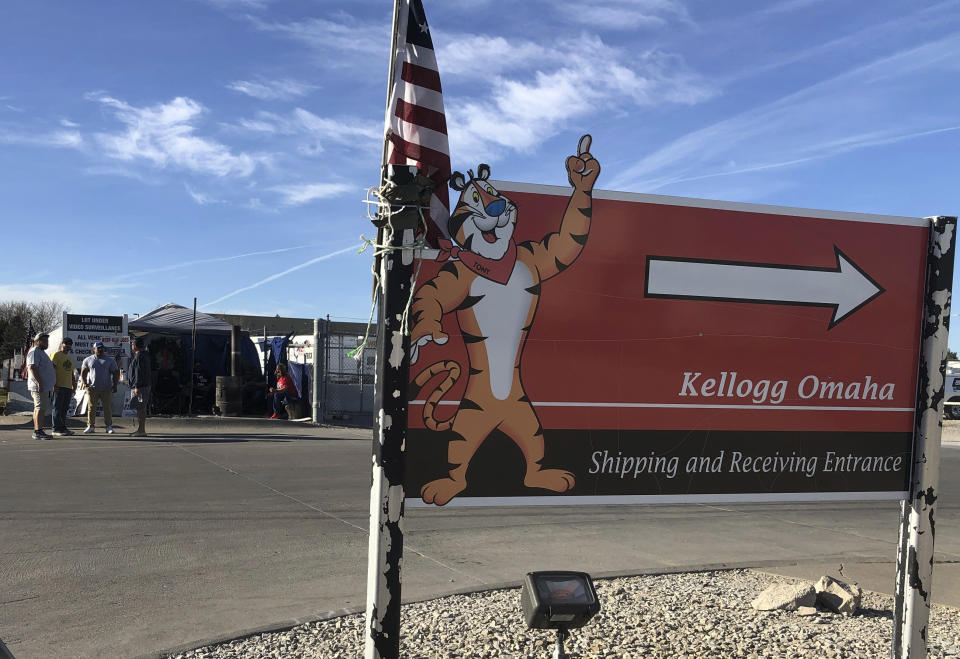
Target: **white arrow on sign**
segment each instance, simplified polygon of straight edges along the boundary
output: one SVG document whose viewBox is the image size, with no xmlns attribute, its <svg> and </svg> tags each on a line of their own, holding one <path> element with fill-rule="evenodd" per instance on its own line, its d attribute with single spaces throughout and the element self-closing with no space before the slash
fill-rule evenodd
<svg viewBox="0 0 960 659">
<path fill-rule="evenodd" d="M 829 329 L 885 291 L 835 245 L 836 267 L 830 268 L 670 257 L 648 256 L 646 262 L 645 297 L 668 298 L 830 307 L 833 311 Z"/>
</svg>

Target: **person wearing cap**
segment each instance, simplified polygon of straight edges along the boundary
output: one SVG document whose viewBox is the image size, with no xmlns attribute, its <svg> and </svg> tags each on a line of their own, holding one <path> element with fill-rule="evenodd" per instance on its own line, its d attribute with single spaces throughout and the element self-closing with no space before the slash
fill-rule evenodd
<svg viewBox="0 0 960 659">
<path fill-rule="evenodd" d="M 86 434 L 94 433 L 98 404 L 102 404 L 107 434 L 112 434 L 114 430 L 112 424 L 112 398 L 117 389 L 120 374 L 119 369 L 114 359 L 106 354 L 103 342 L 97 341 L 93 344 L 94 354 L 88 357 L 83 361 L 81 371 L 81 378 L 86 386 L 88 397 L 88 425 L 84 432 Z"/>
<path fill-rule="evenodd" d="M 60 349 L 50 357 L 55 370 L 55 386 L 53 402 L 53 436 L 67 436 L 75 434 L 66 427 L 66 419 L 69 406 L 75 392 L 75 366 L 71 355 L 73 343 L 72 337 L 64 337 L 61 342 Z"/>
<path fill-rule="evenodd" d="M 128 382 L 131 389 L 131 407 L 136 407 L 138 428 L 130 435 L 136 437 L 146 437 L 145 423 L 149 404 L 152 380 L 150 357 L 146 350 L 143 337 L 135 337 L 132 342 L 133 356 L 128 367 Z"/>
<path fill-rule="evenodd" d="M 49 335 L 44 332 L 39 332 L 34 338 L 33 346 L 28 352 L 26 359 L 28 374 L 28 388 L 34 401 L 34 410 L 33 417 L 34 427 L 33 438 L 38 440 L 51 439 L 43 430 L 43 420 L 50 412 L 52 405 L 52 396 L 56 380 L 55 370 L 50 358 L 45 352 L 48 347 Z"/>
</svg>

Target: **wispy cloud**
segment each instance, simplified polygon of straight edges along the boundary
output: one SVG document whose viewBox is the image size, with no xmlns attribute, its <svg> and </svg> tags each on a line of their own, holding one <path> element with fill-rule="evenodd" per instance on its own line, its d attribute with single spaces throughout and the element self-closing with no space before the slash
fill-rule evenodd
<svg viewBox="0 0 960 659">
<path fill-rule="evenodd" d="M 465 33 L 453 33 L 445 36 L 443 44 L 438 46 L 437 59 L 442 78 L 465 76 L 473 80 L 479 79 L 488 83 L 504 73 L 521 70 L 526 70 L 558 61 L 562 54 L 555 48 L 528 40 L 508 38 L 500 36 Z M 477 53 L 483 53 L 483 66 L 478 66 Z"/>
<path fill-rule="evenodd" d="M 784 0 L 780 2 L 767 3 L 767 5 L 759 10 L 759 13 L 768 14 L 779 14 L 792 12 L 809 7 L 813 5 L 829 2 L 831 0 Z"/>
<path fill-rule="evenodd" d="M 912 13 L 900 16 L 892 20 L 867 25 L 861 29 L 848 32 L 839 37 L 803 48 L 774 52 L 747 67 L 739 69 L 724 77 L 722 82 L 724 86 L 739 80 L 748 79 L 768 71 L 775 70 L 793 64 L 840 53 L 861 53 L 893 39 L 903 39 L 915 34 L 922 41 L 930 28 L 945 28 L 960 23 L 960 15 L 957 11 L 960 0 L 945 0 L 936 4 L 922 7 Z M 720 28 L 722 36 L 716 38 L 729 42 L 733 35 L 741 33 L 746 29 L 762 30 L 771 14 L 784 13 L 806 8 L 811 5 L 823 3 L 828 0 L 792 0 L 778 4 L 770 5 L 735 22 L 729 22 Z"/>
<path fill-rule="evenodd" d="M 305 262 L 274 274 L 252 284 L 235 290 L 212 301 L 203 305 L 204 308 L 209 307 L 230 298 L 245 292 L 259 287 L 302 269 L 337 256 L 343 254 L 360 249 L 363 244 L 357 244 L 340 250 L 311 259 Z"/>
<path fill-rule="evenodd" d="M 160 168 L 172 167 L 192 172 L 222 177 L 233 176 L 246 177 L 251 175 L 257 166 L 267 160 L 265 156 L 234 152 L 227 146 L 212 139 L 197 135 L 198 124 L 207 110 L 199 103 L 187 97 L 177 97 L 169 102 L 146 107 L 136 107 L 111 96 L 96 94 L 89 97 L 106 107 L 124 127 L 120 132 L 95 134 L 95 139 L 106 156 L 123 161 L 143 161 Z"/>
<path fill-rule="evenodd" d="M 9 102 L 13 98 L 10 96 L 0 96 L 0 107 L 6 110 L 13 112 L 20 113 L 24 112 L 24 108 L 15 105 Z"/>
<path fill-rule="evenodd" d="M 121 293 L 130 289 L 136 288 L 139 284 L 92 280 L 71 280 L 56 284 L 38 283 L 0 284 L 0 299 L 11 300 L 49 300 L 59 302 L 73 309 L 91 313 L 116 312 L 116 301 L 122 297 Z"/>
<path fill-rule="evenodd" d="M 306 184 L 295 184 L 276 186 L 271 189 L 281 195 L 283 205 L 292 206 L 303 205 L 315 201 L 340 196 L 348 192 L 358 192 L 358 186 L 342 183 L 310 183 Z"/>
<path fill-rule="evenodd" d="M 568 122 L 598 112 L 628 111 L 638 106 L 674 103 L 695 104 L 717 93 L 712 84 L 689 68 L 681 57 L 663 51 L 613 47 L 594 34 L 584 33 L 576 38 L 557 38 L 540 42 L 529 39 L 477 33 L 446 34 L 437 37 L 439 67 L 444 81 L 451 149 L 460 157 L 470 160 L 492 158 L 507 150 L 529 151 L 564 128 Z M 257 17 L 247 17 L 257 29 L 301 42 L 325 54 L 333 51 L 343 54 L 335 62 L 325 61 L 324 66 L 356 66 L 364 54 L 381 58 L 389 36 L 389 25 L 336 14 L 335 18 L 290 22 L 270 22 Z M 378 148 L 383 129 L 376 124 L 351 133 L 339 119 L 318 118 L 299 108 L 295 116 L 281 118 L 263 113 L 236 124 L 249 131 L 267 134 L 293 134 L 306 128 L 327 140 L 362 137 Z M 596 7 L 559 10 L 562 14 L 583 18 L 594 14 L 602 27 L 621 26 L 627 13 L 632 21 L 686 21 L 689 17 L 680 0 L 604 0 Z M 298 147 L 303 154 L 322 152 L 324 139 Z M 476 53 L 484 53 L 479 63 Z M 348 65 L 338 60 L 353 60 Z"/>
<path fill-rule="evenodd" d="M 644 27 L 661 27 L 673 22 L 690 23 L 690 17 L 684 4 L 675 0 L 598 0 L 585 7 L 583 3 L 572 0 L 550 0 L 549 4 L 554 11 L 578 25 L 588 25 L 611 30 L 633 30 Z"/>
<path fill-rule="evenodd" d="M 305 249 L 312 249 L 325 246 L 325 243 L 314 243 L 303 245 L 298 245 L 289 247 L 255 251 L 225 256 L 189 260 L 157 267 L 140 270 L 134 273 L 119 276 L 110 281 L 116 282 L 140 278 L 145 275 L 149 275 L 183 269 L 205 264 L 226 262 L 267 255 L 272 255 Z"/>
<path fill-rule="evenodd" d="M 716 92 L 707 81 L 688 69 L 681 58 L 658 51 L 630 52 L 609 46 L 596 36 L 584 35 L 574 41 L 557 43 L 549 49 L 527 48 L 532 58 L 544 66 L 525 78 L 520 71 L 513 72 L 514 78 L 496 74 L 489 84 L 489 93 L 477 94 L 470 98 L 452 97 L 448 105 L 451 148 L 462 157 L 471 160 L 487 158 L 506 149 L 529 151 L 557 132 L 569 121 L 601 112 L 607 114 L 619 108 L 629 110 L 637 107 L 669 104 L 695 104 L 708 98 Z M 548 69 L 545 59 L 553 63 Z"/>
<path fill-rule="evenodd" d="M 382 124 L 353 117 L 322 117 L 302 108 L 297 108 L 291 112 L 283 115 L 264 111 L 259 112 L 252 118 L 239 120 L 236 124 L 226 126 L 231 129 L 263 136 L 290 136 L 298 139 L 295 148 L 303 155 L 314 156 L 325 151 L 325 145 L 332 143 L 347 146 L 353 151 L 360 150 L 369 151 L 378 149 L 382 146 L 383 132 Z"/>
<path fill-rule="evenodd" d="M 242 119 L 233 127 L 256 133 L 262 133 L 272 135 L 304 135 L 331 140 L 343 144 L 356 145 L 357 139 L 379 141 L 382 137 L 382 125 L 377 122 L 361 120 L 351 117 L 322 117 L 302 108 L 297 108 L 288 114 L 283 115 L 265 111 L 258 112 L 253 119 Z"/>
<path fill-rule="evenodd" d="M 315 136 L 326 138 L 345 144 L 356 145 L 357 138 L 378 141 L 383 138 L 383 128 L 376 122 L 368 122 L 351 118 L 331 118 L 321 117 L 301 108 L 297 108 L 293 113 L 293 117 L 303 128 L 307 132 Z"/>
<path fill-rule="evenodd" d="M 223 201 L 210 195 L 193 190 L 189 185 L 184 185 L 190 197 L 199 205 L 207 205 L 221 203 Z"/>
<path fill-rule="evenodd" d="M 203 1 L 220 9 L 225 10 L 239 10 L 264 9 L 274 0 L 203 0 Z"/>
<path fill-rule="evenodd" d="M 947 111 L 937 112 L 935 104 L 925 114 L 912 111 L 927 75 L 952 69 L 960 55 L 960 34 L 893 54 L 788 95 L 780 99 L 690 133 L 647 155 L 611 181 L 610 185 L 616 189 L 656 190 L 677 182 L 799 165 L 853 151 L 956 129 L 955 117 Z"/>
<path fill-rule="evenodd" d="M 101 164 L 85 167 L 82 171 L 83 174 L 91 176 L 119 177 L 135 180 L 146 185 L 157 186 L 163 183 L 162 178 L 153 174 L 137 170 L 133 168 L 120 166 L 114 163 L 108 164 Z"/>
<path fill-rule="evenodd" d="M 6 130 L 0 127 L 0 143 L 19 144 L 41 147 L 64 148 L 71 148 L 78 149 L 84 147 L 84 138 L 79 132 L 72 130 L 58 130 L 50 132 L 31 133 L 20 130 Z"/>
<path fill-rule="evenodd" d="M 324 56 L 317 61 L 328 68 L 342 68 L 348 66 L 358 66 L 357 55 L 383 57 L 385 52 L 384 44 L 390 43 L 390 24 L 386 20 L 381 23 L 362 22 L 346 14 L 339 14 L 339 21 L 323 19 L 311 19 L 286 23 L 266 21 L 255 16 L 246 17 L 256 29 L 297 41 Z M 338 57 L 329 57 L 329 53 L 337 53 Z"/>
<path fill-rule="evenodd" d="M 263 100 L 287 100 L 304 96 L 314 91 L 318 87 L 292 79 L 286 78 L 275 80 L 238 80 L 227 85 L 228 88 L 251 97 Z"/>
</svg>

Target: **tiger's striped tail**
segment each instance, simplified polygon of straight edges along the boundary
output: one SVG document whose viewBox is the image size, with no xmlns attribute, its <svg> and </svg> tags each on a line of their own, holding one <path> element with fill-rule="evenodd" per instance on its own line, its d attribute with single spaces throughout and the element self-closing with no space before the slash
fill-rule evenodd
<svg viewBox="0 0 960 659">
<path fill-rule="evenodd" d="M 421 387 L 436 375 L 443 373 L 448 374 L 434 389 L 426 399 L 423 409 L 423 422 L 428 429 L 435 431 L 445 431 L 452 427 L 456 414 L 449 419 L 442 421 L 437 420 L 434 415 L 435 409 L 440 400 L 451 388 L 459 378 L 461 371 L 460 365 L 454 361 L 438 361 L 425 369 L 417 375 L 414 381 L 417 387 Z"/>
</svg>

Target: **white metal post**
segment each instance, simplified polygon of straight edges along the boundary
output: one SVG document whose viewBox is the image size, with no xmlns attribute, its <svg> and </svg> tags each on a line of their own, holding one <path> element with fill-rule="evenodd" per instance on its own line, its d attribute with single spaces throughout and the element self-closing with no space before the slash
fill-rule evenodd
<svg viewBox="0 0 960 659">
<path fill-rule="evenodd" d="M 938 489 L 946 362 L 951 302 L 957 217 L 932 217 L 927 263 L 913 453 L 913 468 L 908 499 L 901 504 L 900 539 L 898 549 L 892 656 L 896 659 L 918 659 L 926 656 L 929 615 L 931 599 L 935 533 L 935 508 L 938 497 Z"/>
<path fill-rule="evenodd" d="M 317 425 L 321 422 L 319 410 L 320 367 L 320 318 L 314 318 L 313 345 L 312 384 L 312 422 Z"/>
<path fill-rule="evenodd" d="M 423 204 L 424 187 L 416 178 L 416 166 L 388 165 L 386 196 L 391 202 L 383 232 L 385 244 L 377 248 L 382 252 L 378 292 L 379 312 L 375 390 L 375 405 L 370 514 L 365 659 L 398 659 L 400 655 L 400 620 L 404 501 L 403 477 L 408 408 L 407 394 L 409 377 L 409 337 L 404 327 L 404 317 L 414 284 L 414 252 L 416 232 L 420 227 L 420 208 Z"/>
</svg>

